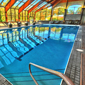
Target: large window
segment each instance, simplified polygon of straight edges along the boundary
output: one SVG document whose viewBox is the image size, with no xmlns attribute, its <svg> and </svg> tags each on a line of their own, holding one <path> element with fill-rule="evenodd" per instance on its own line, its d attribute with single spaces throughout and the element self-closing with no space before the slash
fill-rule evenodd
<svg viewBox="0 0 85 85">
<path fill-rule="evenodd" d="M 35 12 L 30 12 L 29 15 L 29 20 L 31 21 L 35 20 L 34 19 Z"/>
<path fill-rule="evenodd" d="M 26 21 L 26 11 L 23 11 L 23 21 Z"/>
<path fill-rule="evenodd" d="M 4 7 L 0 7 L 0 22 L 5 22 L 6 21 L 5 16 L 5 8 Z"/>
<path fill-rule="evenodd" d="M 26 21 L 28 21 L 28 11 L 26 11 Z"/>
<path fill-rule="evenodd" d="M 28 11 L 24 11 L 22 12 L 23 20 L 21 21 L 27 21 L 28 17 L 27 19 Z"/>
<path fill-rule="evenodd" d="M 16 14 L 16 21 L 18 21 L 18 10 L 16 8 L 15 12 Z"/>
<path fill-rule="evenodd" d="M 36 21 L 39 21 L 40 19 L 40 11 L 36 13 Z"/>
<path fill-rule="evenodd" d="M 22 12 L 20 14 L 20 21 L 23 21 Z"/>
<path fill-rule="evenodd" d="M 58 20 L 61 21 L 64 19 L 65 8 L 61 7 L 59 8 L 58 9 Z"/>
<path fill-rule="evenodd" d="M 46 20 L 50 20 L 51 18 L 51 13 L 52 7 L 48 7 L 50 8 L 47 8 L 46 19 Z"/>
<path fill-rule="evenodd" d="M 7 12 L 8 23 L 10 20 L 11 22 L 11 12 L 10 8 Z"/>
<path fill-rule="evenodd" d="M 81 14 L 82 7 L 81 6 L 81 5 L 71 5 L 73 6 L 69 6 L 67 12 L 67 14 Z"/>
<path fill-rule="evenodd" d="M 64 17 L 65 8 L 63 7 L 55 7 L 53 10 L 53 15 L 52 20 L 56 21 L 57 20 L 62 21 Z"/>
<path fill-rule="evenodd" d="M 44 21 L 46 18 L 46 9 L 42 10 L 41 11 L 41 21 Z"/>
<path fill-rule="evenodd" d="M 15 19 L 15 9 L 9 9 L 7 12 L 8 23 L 9 21 L 13 21 L 14 23 Z"/>
<path fill-rule="evenodd" d="M 11 9 L 11 14 L 12 20 L 10 21 L 15 21 L 15 10 L 13 9 Z"/>
</svg>

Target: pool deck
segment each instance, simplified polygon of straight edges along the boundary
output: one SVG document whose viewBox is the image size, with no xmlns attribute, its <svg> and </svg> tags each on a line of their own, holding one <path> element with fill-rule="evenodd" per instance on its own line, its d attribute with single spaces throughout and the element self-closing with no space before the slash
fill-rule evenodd
<svg viewBox="0 0 85 85">
<path fill-rule="evenodd" d="M 12 85 L 7 79 L 0 74 L 0 85 Z"/>
<path fill-rule="evenodd" d="M 82 48 L 84 51 L 81 55 L 81 76 L 80 81 L 80 85 L 85 85 L 85 26 L 83 26 L 82 29 Z"/>
<path fill-rule="evenodd" d="M 8 27 L 0 27 L 0 29 L 11 29 Z M 11 28 L 15 28 L 19 26 L 14 26 Z M 21 27 L 25 26 L 26 25 L 21 25 Z"/>
<path fill-rule="evenodd" d="M 67 76 L 73 81 L 75 85 L 85 85 L 85 26 L 81 26 L 78 32 L 77 37 L 75 41 L 74 45 L 70 58 L 67 68 L 65 74 Z M 67 85 L 63 80 L 62 85 Z M 78 50 L 79 49 L 83 50 L 83 52 Z"/>
</svg>

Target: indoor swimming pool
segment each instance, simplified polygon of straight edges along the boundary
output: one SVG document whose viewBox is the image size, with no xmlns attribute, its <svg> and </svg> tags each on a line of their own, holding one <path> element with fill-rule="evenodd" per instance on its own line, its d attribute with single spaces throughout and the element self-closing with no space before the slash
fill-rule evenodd
<svg viewBox="0 0 85 85">
<path fill-rule="evenodd" d="M 52 25 L 47 24 L 43 25 L 37 25 L 22 27 L 13 28 L 8 29 L 0 30 L 0 73 L 5 77 L 14 85 L 36 85 L 30 76 L 28 66 L 29 63 L 31 62 L 44 67 L 61 72 L 61 73 L 65 73 L 65 72 L 69 59 L 72 49 L 79 27 L 80 26 L 70 25 Z M 39 69 L 33 66 L 31 67 L 32 71 L 32 72 L 36 80 L 38 81 L 39 85 L 60 85 L 62 80 L 61 78 L 46 72 Z"/>
</svg>

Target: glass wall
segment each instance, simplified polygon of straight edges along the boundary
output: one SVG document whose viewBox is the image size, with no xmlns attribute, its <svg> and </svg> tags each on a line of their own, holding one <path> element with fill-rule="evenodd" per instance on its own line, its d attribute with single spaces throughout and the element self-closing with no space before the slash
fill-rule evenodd
<svg viewBox="0 0 85 85">
<path fill-rule="evenodd" d="M 45 7 L 41 10 L 36 13 L 36 14 L 35 16 L 35 12 L 39 9 L 44 5 L 46 4 L 42 4 L 37 7 L 29 13 L 27 12 L 33 7 L 33 5 L 34 7 L 36 2 L 37 4 L 40 0 L 37 2 L 36 0 L 33 2 L 34 4 L 32 4 L 28 5 L 25 9 L 20 12 L 20 21 L 29 21 L 27 20 L 32 21 L 34 21 L 34 19 L 37 21 L 41 20 L 42 21 L 47 21 L 45 20 L 49 21 L 51 18 L 52 7 L 47 7 L 49 8 Z M 7 18 L 8 22 L 15 22 L 19 21 L 19 16 L 18 18 L 19 11 L 18 13 L 19 8 L 23 6 L 27 0 L 19 0 L 17 1 L 16 1 L 13 5 L 7 12 Z M 75 1 L 71 2 L 68 2 L 67 10 L 67 14 L 81 14 L 82 9 L 84 2 L 85 1 Z M 57 21 L 55 20 L 62 21 L 63 21 L 64 17 L 65 10 L 66 4 L 67 3 L 62 3 L 58 4 L 54 9 L 53 7 L 53 11 L 52 20 Z M 5 8 L 6 4 L 11 0 L 3 0 L 3 3 L 2 0 L 0 2 L 0 22 L 5 22 L 6 20 L 5 12 Z"/>
</svg>

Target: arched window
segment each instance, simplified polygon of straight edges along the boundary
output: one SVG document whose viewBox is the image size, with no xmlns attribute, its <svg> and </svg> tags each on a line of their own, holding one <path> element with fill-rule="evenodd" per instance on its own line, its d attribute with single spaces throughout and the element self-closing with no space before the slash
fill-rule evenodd
<svg viewBox="0 0 85 85">
<path fill-rule="evenodd" d="M 82 7 L 81 6 L 81 5 L 71 5 L 73 6 L 69 6 L 67 12 L 67 14 L 81 14 Z"/>
<path fill-rule="evenodd" d="M 55 7 L 53 10 L 53 15 L 52 19 L 55 21 L 56 20 L 62 21 L 64 17 L 65 8 L 60 6 L 61 7 Z"/>
</svg>

